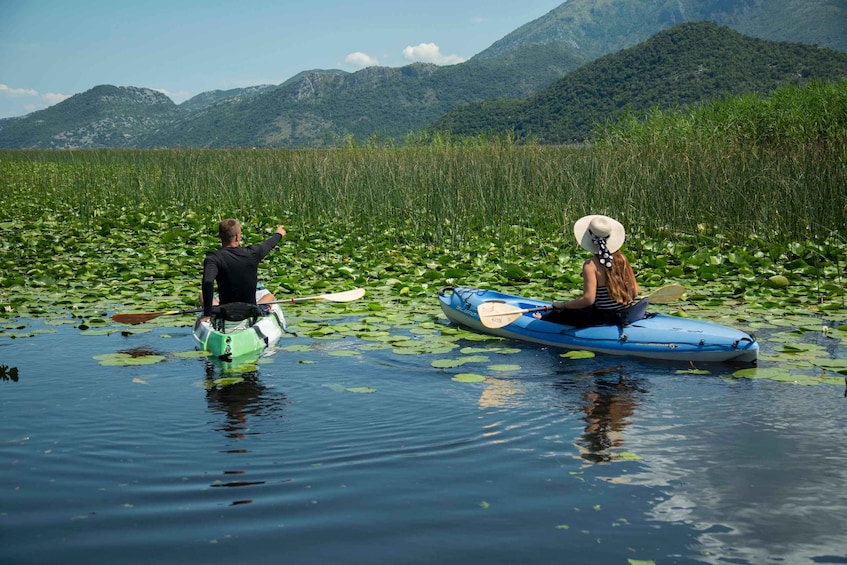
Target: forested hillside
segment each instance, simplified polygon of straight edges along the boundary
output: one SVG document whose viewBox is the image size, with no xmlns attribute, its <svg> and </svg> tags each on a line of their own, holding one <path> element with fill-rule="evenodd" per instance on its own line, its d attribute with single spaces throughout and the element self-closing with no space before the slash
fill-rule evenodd
<svg viewBox="0 0 847 565">
<path fill-rule="evenodd" d="M 847 77 L 847 53 L 796 43 L 775 42 L 747 37 L 729 28 L 706 22 L 682 24 L 662 33 L 639 45 L 591 62 L 558 81 L 538 94 L 522 100 L 500 99 L 472 104 L 447 114 L 433 124 L 432 129 L 463 135 L 510 131 L 520 138 L 533 138 L 545 143 L 581 142 L 590 139 L 594 126 L 627 112 L 642 112 L 654 107 L 665 108 L 683 107 L 735 94 L 755 93 L 766 94 L 783 85 L 803 83 L 813 79 L 835 80 Z"/>
</svg>

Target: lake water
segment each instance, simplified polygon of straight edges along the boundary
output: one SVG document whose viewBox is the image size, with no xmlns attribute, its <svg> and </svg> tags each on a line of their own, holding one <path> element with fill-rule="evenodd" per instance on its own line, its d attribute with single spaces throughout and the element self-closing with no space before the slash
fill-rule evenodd
<svg viewBox="0 0 847 565">
<path fill-rule="evenodd" d="M 159 328 L 145 334 L 82 336 L 76 327 L 58 326 L 53 333 L 0 341 L 0 363 L 18 368 L 17 379 L 0 380 L 0 563 L 7 565 L 57 563 L 420 564 L 578 563 L 626 565 L 630 563 L 847 563 L 847 449 L 844 386 L 797 386 L 773 381 L 721 378 L 722 368 L 705 375 L 679 373 L 680 366 L 612 358 L 563 359 L 557 351 L 527 346 L 507 355 L 492 351 L 490 364 L 511 364 L 484 382 L 464 383 L 450 378 L 469 368 L 437 369 L 430 364 L 435 355 L 399 355 L 390 349 L 358 350 L 355 338 L 324 340 L 288 336 L 283 344 L 308 346 L 308 351 L 277 350 L 253 371 L 233 374 L 200 358 L 173 355 L 194 349 L 188 327 Z M 166 359 L 153 365 L 103 366 L 94 355 L 121 352 L 162 354 Z M 215 379 L 241 377 L 238 384 L 212 385 Z"/>
</svg>

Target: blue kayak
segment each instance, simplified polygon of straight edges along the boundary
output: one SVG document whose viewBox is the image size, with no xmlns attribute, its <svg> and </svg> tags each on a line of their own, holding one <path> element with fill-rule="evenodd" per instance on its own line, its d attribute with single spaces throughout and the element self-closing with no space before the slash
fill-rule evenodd
<svg viewBox="0 0 847 565">
<path fill-rule="evenodd" d="M 680 361 L 756 363 L 759 347 L 754 337 L 742 331 L 711 322 L 648 312 L 642 319 L 623 325 L 602 325 L 579 328 L 536 319 L 531 312 L 521 312 L 512 322 L 500 327 L 492 327 L 483 323 L 476 308 L 486 302 L 502 303 L 515 310 L 538 310 L 551 307 L 551 303 L 482 289 L 449 287 L 439 291 L 439 302 L 449 321 L 477 331 L 510 339 L 571 350 L 585 350 L 605 354 Z"/>
</svg>

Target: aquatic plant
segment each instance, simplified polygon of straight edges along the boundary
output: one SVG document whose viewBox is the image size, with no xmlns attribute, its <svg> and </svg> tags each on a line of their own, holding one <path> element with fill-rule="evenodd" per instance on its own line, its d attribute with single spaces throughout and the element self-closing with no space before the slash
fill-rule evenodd
<svg viewBox="0 0 847 565">
<path fill-rule="evenodd" d="M 460 285 L 491 287 L 533 297 L 568 296 L 580 287 L 579 267 L 585 255 L 572 240 L 571 223 L 585 213 L 609 213 L 628 225 L 627 251 L 646 292 L 675 281 L 688 287 L 687 299 L 665 309 L 680 316 L 711 317 L 734 325 L 769 324 L 776 318 L 816 319 L 805 327 L 832 328 L 831 340 L 845 315 L 845 280 L 847 264 L 847 130 L 817 119 L 846 88 L 839 84 L 834 92 L 801 90 L 783 95 L 801 104 L 808 95 L 809 118 L 776 121 L 780 135 L 749 135 L 762 112 L 745 99 L 707 110 L 709 119 L 686 114 L 658 115 L 593 148 L 515 145 L 512 139 L 446 139 L 397 147 L 347 145 L 333 150 L 0 151 L 0 204 L 7 213 L 0 221 L 0 318 L 8 320 L 0 335 L 11 338 L 35 335 L 25 320 L 38 318 L 73 323 L 90 335 L 121 331 L 108 321 L 114 311 L 154 311 L 196 307 L 203 253 L 216 247 L 215 226 L 222 217 L 240 217 L 247 244 L 263 240 L 281 222 L 290 234 L 262 266 L 261 279 L 280 298 L 362 287 L 368 290 L 367 300 L 338 309 L 313 304 L 306 311 L 320 321 L 299 320 L 301 328 L 314 338 L 353 336 L 401 353 L 451 351 L 447 327 L 432 330 L 448 340 L 419 339 L 411 332 L 440 318 L 434 295 L 441 286 Z M 351 325 L 325 323 L 347 314 L 356 317 Z M 723 124 L 723 134 L 702 134 L 708 124 Z M 818 134 L 801 135 L 810 122 Z M 181 323 L 167 318 L 152 325 Z"/>
</svg>

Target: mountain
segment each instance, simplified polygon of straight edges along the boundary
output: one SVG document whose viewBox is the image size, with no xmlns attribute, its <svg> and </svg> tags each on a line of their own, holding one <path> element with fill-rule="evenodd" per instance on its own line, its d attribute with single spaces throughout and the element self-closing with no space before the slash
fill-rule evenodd
<svg viewBox="0 0 847 565">
<path fill-rule="evenodd" d="M 160 92 L 146 88 L 106 86 L 96 87 L 82 94 L 74 96 L 58 104 L 23 117 L 0 120 L 0 148 L 80 148 L 133 147 L 140 137 L 168 124 L 177 114 L 177 107 L 172 100 Z"/>
<path fill-rule="evenodd" d="M 497 96 L 528 96 L 580 66 L 584 61 L 569 48 L 560 44 L 529 46 L 494 59 L 442 67 L 431 64 L 416 63 L 400 68 L 372 67 L 353 73 L 338 71 L 310 71 L 301 73 L 277 87 L 250 98 L 221 100 L 198 111 L 179 116 L 169 128 L 162 129 L 138 140 L 141 147 L 177 146 L 219 147 L 240 146 L 276 147 L 331 146 L 349 136 L 361 140 L 373 137 L 400 139 L 407 133 L 424 127 L 448 111 L 467 103 Z"/>
<path fill-rule="evenodd" d="M 799 42 L 847 52 L 847 3 L 840 0 L 569 0 L 544 16 L 518 28 L 475 56 L 474 59 L 497 57 L 523 46 L 552 43 L 565 43 L 580 51 L 590 60 L 636 45 L 664 30 L 685 22 L 707 21 L 729 27 L 747 36 L 774 41 Z"/>
<path fill-rule="evenodd" d="M 584 138 L 592 122 L 627 105 L 638 108 L 655 104 L 688 103 L 766 80 L 755 88 L 769 88 L 782 65 L 808 67 L 816 74 L 813 61 L 830 58 L 832 52 L 814 45 L 847 52 L 847 7 L 844 0 L 569 0 L 541 18 L 520 27 L 464 63 L 443 67 L 418 63 L 398 68 L 372 67 L 353 73 L 336 70 L 307 70 L 281 84 L 202 93 L 178 106 L 162 95 L 146 88 L 99 86 L 42 111 L 18 118 L 0 119 L 0 148 L 145 147 L 317 147 L 335 145 L 341 140 L 387 139 L 401 141 L 407 133 L 425 128 L 438 119 L 439 126 L 462 132 L 504 126 L 530 130 L 551 140 Z M 809 50 L 795 56 L 795 63 L 775 59 L 776 72 L 740 56 L 735 69 L 704 53 L 709 72 L 699 74 L 682 61 L 668 63 L 660 53 L 633 55 L 624 51 L 680 24 L 700 20 L 714 22 L 751 37 L 805 43 Z M 618 53 L 639 73 L 628 76 L 606 66 L 615 60 L 600 59 Z M 573 75 L 565 87 L 595 102 L 591 108 L 568 92 L 540 91 Z M 674 65 L 691 80 L 670 81 L 664 74 Z M 558 132 L 546 134 L 542 124 L 555 122 Z M 625 81 L 628 90 L 623 90 L 610 80 Z M 698 50 L 697 42 L 687 42 L 684 49 Z M 701 92 L 693 97 L 691 84 L 698 84 Z M 542 115 L 548 110 L 571 115 Z M 682 57 L 671 49 L 667 58 Z"/>
<path fill-rule="evenodd" d="M 407 133 L 424 127 L 443 114 L 464 104 L 496 96 L 521 97 L 528 96 L 582 65 L 586 61 L 571 48 L 562 44 L 529 45 L 495 58 L 442 67 L 431 64 L 416 63 L 400 68 L 372 67 L 353 73 L 336 70 L 303 71 L 280 85 L 204 93 L 176 106 L 162 95 L 151 90 L 126 87 L 100 86 L 72 97 L 50 108 L 19 118 L 0 120 L 0 148 L 153 147 L 277 147 L 330 146 L 350 136 L 362 140 L 374 137 L 400 139 Z M 171 103 L 152 121 L 140 104 L 137 111 L 114 96 L 110 120 L 122 114 L 128 122 L 144 122 L 133 128 L 115 122 L 115 131 L 109 136 L 102 118 L 108 98 L 103 93 L 124 92 L 127 98 L 142 92 L 156 94 Z M 87 134 L 92 129 L 102 133 L 96 137 Z"/>
<path fill-rule="evenodd" d="M 258 85 L 245 88 L 232 89 L 228 90 L 214 90 L 201 93 L 180 104 L 180 110 L 187 112 L 200 110 L 222 100 L 231 100 L 246 99 L 264 92 L 271 89 L 275 88 L 275 85 Z"/>
<path fill-rule="evenodd" d="M 523 100 L 501 99 L 478 102 L 448 113 L 433 124 L 432 129 L 449 131 L 459 135 L 474 135 L 485 132 L 513 131 L 518 138 L 534 138 L 543 143 L 579 142 L 590 138 L 594 125 L 624 112 L 640 112 L 654 107 L 679 108 L 730 95 L 753 93 L 768 94 L 780 86 L 814 80 L 837 80 L 847 78 L 847 53 L 798 43 L 774 42 L 745 36 L 727 27 L 707 22 L 681 24 L 658 34 L 641 44 L 595 60 L 557 81 L 539 93 Z"/>
</svg>

